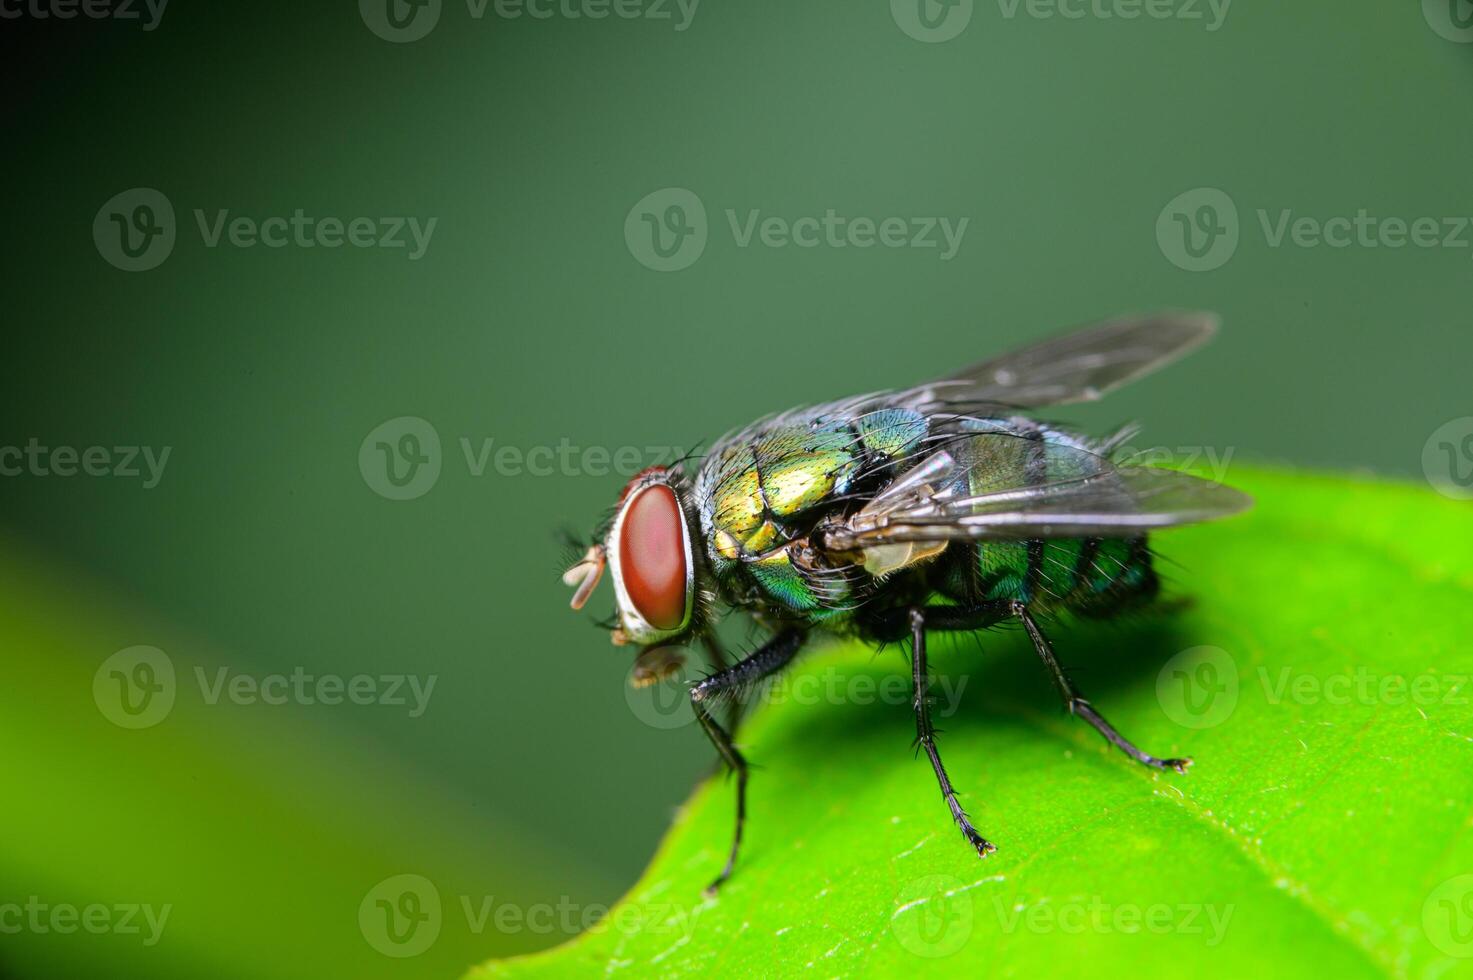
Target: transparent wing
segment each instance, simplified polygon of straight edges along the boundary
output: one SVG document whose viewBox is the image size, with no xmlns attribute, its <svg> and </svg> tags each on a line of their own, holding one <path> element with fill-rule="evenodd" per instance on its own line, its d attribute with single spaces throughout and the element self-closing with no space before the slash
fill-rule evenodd
<svg viewBox="0 0 1473 980">
<path fill-rule="evenodd" d="M 725 435 L 713 445 L 710 455 L 717 456 L 729 444 L 753 441 L 771 429 L 821 418 L 850 418 L 887 408 L 904 408 L 943 420 L 976 415 L 1000 415 L 1013 408 L 1032 408 L 1093 400 L 1179 358 L 1209 340 L 1216 332 L 1217 318 L 1211 313 L 1166 312 L 1152 315 L 1124 317 L 1076 330 L 974 365 L 952 375 L 907 389 L 871 392 L 816 405 L 803 406 L 763 418 Z"/>
<path fill-rule="evenodd" d="M 980 402 L 1027 408 L 1097 400 L 1105 394 L 1175 360 L 1209 340 L 1217 330 L 1217 317 L 1210 313 L 1168 312 L 1150 315 L 1125 317 L 1082 328 L 971 366 L 955 374 L 910 391 L 916 402 Z"/>
<path fill-rule="evenodd" d="M 1236 490 L 1180 472 L 1141 466 L 1120 466 L 1086 449 L 1001 432 L 968 436 L 953 449 L 937 452 L 907 477 L 907 485 L 881 495 L 842 526 L 826 533 L 825 547 L 843 551 L 914 542 L 1075 537 L 1119 537 L 1230 516 L 1251 507 L 1252 498 Z"/>
</svg>

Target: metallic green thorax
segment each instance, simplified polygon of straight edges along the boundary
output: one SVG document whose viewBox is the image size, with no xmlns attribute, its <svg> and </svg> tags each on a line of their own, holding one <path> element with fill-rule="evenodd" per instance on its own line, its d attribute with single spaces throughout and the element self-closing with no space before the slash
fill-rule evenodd
<svg viewBox="0 0 1473 980">
<path fill-rule="evenodd" d="M 757 424 L 718 442 L 696 476 L 695 495 L 706 552 L 725 598 L 739 606 L 758 607 L 810 622 L 842 626 L 857 608 L 886 603 L 886 592 L 913 592 L 920 576 L 926 590 L 962 602 L 1010 598 L 1040 606 L 1063 606 L 1088 611 L 1123 595 L 1153 589 L 1155 581 L 1143 538 L 953 542 L 938 555 L 885 579 L 872 578 L 855 562 L 825 563 L 802 545 L 821 520 L 848 517 L 888 483 L 943 447 L 957 459 L 961 491 L 972 494 L 1057 480 L 1070 455 L 1049 448 L 1090 448 L 1079 436 L 1020 417 L 990 419 L 929 416 L 910 408 L 889 407 L 870 399 L 791 413 Z M 997 439 L 999 432 L 1020 438 Z"/>
</svg>

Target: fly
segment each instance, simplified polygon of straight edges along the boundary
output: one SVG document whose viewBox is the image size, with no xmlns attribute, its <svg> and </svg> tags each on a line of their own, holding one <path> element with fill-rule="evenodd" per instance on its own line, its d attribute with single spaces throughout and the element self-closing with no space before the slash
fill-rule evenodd
<svg viewBox="0 0 1473 980">
<path fill-rule="evenodd" d="M 1191 760 L 1150 756 L 1124 737 L 1084 698 L 1060 666 L 1041 624 L 1064 614 L 1105 618 L 1150 602 L 1160 589 L 1147 541 L 1148 532 L 1229 516 L 1252 505 L 1246 494 L 1179 472 L 1132 464 L 1117 451 L 1133 429 L 1100 440 L 1033 417 L 1031 409 L 1093 400 L 1175 360 L 1210 339 L 1218 322 L 1212 314 L 1167 314 L 1113 320 L 1053 338 L 913 388 L 862 395 L 778 414 L 727 434 L 698 464 L 651 467 L 633 478 L 583 556 L 563 575 L 576 610 L 584 605 L 608 568 L 615 592 L 612 642 L 638 648 L 632 683 L 655 684 L 678 672 L 681 647 L 702 646 L 715 671 L 688 690 L 696 719 L 736 779 L 736 823 L 728 858 L 708 893 L 731 876 L 744 830 L 748 765 L 731 738 L 737 717 L 718 723 L 711 709 L 788 666 L 816 630 L 850 636 L 875 644 L 909 640 L 917 740 L 930 762 L 953 820 L 979 857 L 996 849 L 969 821 L 944 767 L 929 712 L 926 637 L 932 631 L 974 632 L 1014 619 L 1022 625 L 1069 709 L 1130 758 L 1153 769 L 1185 772 Z M 772 634 L 753 654 L 729 665 L 714 635 L 715 622 L 724 612 L 744 612 Z"/>
</svg>

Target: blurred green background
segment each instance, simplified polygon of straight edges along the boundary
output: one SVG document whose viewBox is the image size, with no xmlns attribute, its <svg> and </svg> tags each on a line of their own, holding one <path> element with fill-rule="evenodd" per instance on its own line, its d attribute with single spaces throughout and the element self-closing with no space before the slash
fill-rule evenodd
<svg viewBox="0 0 1473 980">
<path fill-rule="evenodd" d="M 537 5 L 402 4 L 354 3 L 169 4 L 157 20 L 40 17 L 33 0 L 0 19 L 12 72 L 4 107 L 6 377 L 0 389 L 0 446 L 171 448 L 160 479 L 21 472 L 0 478 L 6 770 L 0 820 L 0 904 L 171 906 L 162 938 L 27 928 L 0 933 L 0 976 L 450 976 L 486 956 L 553 945 L 631 882 L 712 754 L 694 727 L 671 729 L 623 692 L 629 656 L 567 607 L 556 529 L 589 530 L 624 482 L 601 453 L 632 470 L 788 404 L 914 382 L 1075 322 L 1160 306 L 1216 309 L 1226 326 L 1213 348 L 1101 405 L 1057 414 L 1101 428 L 1140 418 L 1144 444 L 1424 478 L 1423 451 L 1438 426 L 1467 414 L 1473 231 L 1446 248 L 1273 243 L 1284 218 L 1438 218 L 1439 239 L 1473 212 L 1472 34 L 1456 26 L 1467 5 L 1206 2 L 1158 7 L 1192 17 L 1106 17 L 1084 5 L 723 2 Z M 422 255 L 401 248 L 207 244 L 221 210 L 259 222 L 297 212 L 315 217 L 436 220 Z M 967 220 L 958 248 L 775 246 L 742 237 L 751 218 L 825 216 Z M 436 684 L 422 714 L 393 704 L 245 703 L 200 688 L 233 675 L 410 675 Z M 110 721 L 92 680 L 109 656 L 140 644 L 161 649 L 176 673 L 174 708 L 155 725 L 132 731 Z M 377 884 L 402 873 L 433 881 L 444 907 L 438 939 L 418 957 L 384 956 L 372 937 Z M 385 421 L 423 418 L 440 440 L 438 479 L 415 499 L 397 500 L 359 448 Z M 157 190 L 173 210 L 174 247 L 148 271 L 123 271 L 111 214 L 133 220 L 137 187 Z M 658 272 L 644 215 L 664 221 L 672 187 L 687 189 L 706 214 L 705 248 Z M 548 928 L 496 928 L 487 905 L 575 907 Z M 1173 230 L 1218 203 L 1190 245 Z"/>
</svg>

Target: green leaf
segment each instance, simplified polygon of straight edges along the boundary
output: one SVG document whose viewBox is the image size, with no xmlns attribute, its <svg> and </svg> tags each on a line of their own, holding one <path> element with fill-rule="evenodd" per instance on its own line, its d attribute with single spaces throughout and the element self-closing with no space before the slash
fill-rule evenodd
<svg viewBox="0 0 1473 980">
<path fill-rule="evenodd" d="M 472 978 L 558 976 L 595 970 L 627 975 L 906 975 L 1051 975 L 1072 964 L 1094 975 L 1256 975 L 1435 976 L 1473 962 L 1473 722 L 1468 675 L 1473 666 L 1473 509 L 1414 486 L 1233 467 L 1231 481 L 1259 498 L 1250 516 L 1158 537 L 1172 593 L 1196 597 L 1189 605 L 1120 622 L 1055 624 L 1057 654 L 1095 705 L 1148 752 L 1191 755 L 1197 764 L 1185 775 L 1152 773 L 1109 748 L 1092 729 L 1062 713 L 1042 666 L 1017 630 L 933 644 L 932 670 L 940 714 L 950 708 L 942 682 L 964 687 L 960 710 L 938 721 L 942 756 L 976 824 L 1000 849 L 981 861 L 953 828 L 926 760 L 912 755 L 913 719 L 905 698 L 875 684 L 906 672 L 902 653 L 833 645 L 807 653 L 775 699 L 752 716 L 739 739 L 754 764 L 747 836 L 734 878 L 711 900 L 701 890 L 718 871 L 731 833 L 734 786 L 710 779 L 685 806 L 647 873 L 600 927 L 553 951 L 484 965 Z"/>
<path fill-rule="evenodd" d="M 10 539 L 0 538 L 0 747 L 0 976 L 237 980 L 258 977 L 298 980 L 452 975 L 496 945 L 505 954 L 535 948 L 539 934 L 473 933 L 454 919 L 460 896 L 481 894 L 487 881 L 516 882 L 523 902 L 565 889 L 592 891 L 603 882 L 463 804 L 371 742 L 354 738 L 325 711 L 207 701 L 197 670 L 214 685 L 220 669 L 239 677 L 251 664 L 145 609 L 123 604 L 80 571 L 55 564 Z M 403 959 L 371 906 L 386 882 L 412 871 L 442 891 L 445 927 L 421 955 Z M 139 645 L 152 645 L 171 668 L 154 676 L 164 695 L 132 725 L 109 696 L 113 655 Z M 117 913 L 104 927 L 78 917 L 81 911 Z"/>
</svg>

